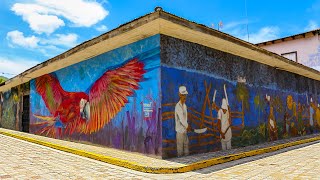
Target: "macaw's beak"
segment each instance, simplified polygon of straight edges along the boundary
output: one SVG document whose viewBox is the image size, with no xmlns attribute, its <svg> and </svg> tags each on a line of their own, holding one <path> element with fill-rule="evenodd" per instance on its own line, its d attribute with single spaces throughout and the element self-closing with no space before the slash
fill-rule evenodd
<svg viewBox="0 0 320 180">
<path fill-rule="evenodd" d="M 81 118 L 86 120 L 88 122 L 90 119 L 90 103 L 88 102 L 86 102 L 81 112 L 80 111 L 81 117 Z"/>
</svg>

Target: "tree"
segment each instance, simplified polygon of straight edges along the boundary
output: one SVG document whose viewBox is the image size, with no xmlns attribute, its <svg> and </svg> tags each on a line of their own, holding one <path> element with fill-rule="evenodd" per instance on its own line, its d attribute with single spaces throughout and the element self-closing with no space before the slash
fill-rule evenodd
<svg viewBox="0 0 320 180">
<path fill-rule="evenodd" d="M 260 126 L 260 120 L 261 112 L 264 108 L 266 104 L 264 99 L 260 95 L 256 95 L 254 98 L 254 103 L 255 107 L 258 111 L 258 120 Z"/>
<path fill-rule="evenodd" d="M 8 78 L 1 76 L 0 77 L 0 84 L 6 81 Z"/>
<path fill-rule="evenodd" d="M 237 100 L 242 103 L 242 108 L 243 114 L 246 110 L 248 112 L 250 110 L 249 103 L 249 92 L 244 82 L 239 82 L 239 80 L 236 86 L 235 92 Z M 242 123 L 242 127 L 244 127 L 244 119 L 243 117 Z"/>
</svg>

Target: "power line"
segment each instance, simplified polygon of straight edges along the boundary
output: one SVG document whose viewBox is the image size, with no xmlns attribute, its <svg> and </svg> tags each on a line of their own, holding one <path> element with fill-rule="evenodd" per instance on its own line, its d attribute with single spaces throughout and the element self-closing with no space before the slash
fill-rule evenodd
<svg viewBox="0 0 320 180">
<path fill-rule="evenodd" d="M 245 0 L 245 7 L 246 21 L 247 21 L 246 24 L 247 33 L 248 43 L 249 41 L 249 32 L 248 23 L 248 19 L 247 6 L 247 0 Z"/>
<path fill-rule="evenodd" d="M 13 74 L 4 72 L 0 72 L 0 76 L 2 74 L 3 75 L 7 75 L 16 76 L 19 74 Z M 30 77 L 23 75 L 22 78 L 27 78 L 32 79 L 32 77 Z"/>
<path fill-rule="evenodd" d="M 4 74 L 9 75 L 14 75 L 14 76 L 18 74 L 13 74 L 4 72 L 0 72 L 0 74 L 6 75 Z"/>
</svg>

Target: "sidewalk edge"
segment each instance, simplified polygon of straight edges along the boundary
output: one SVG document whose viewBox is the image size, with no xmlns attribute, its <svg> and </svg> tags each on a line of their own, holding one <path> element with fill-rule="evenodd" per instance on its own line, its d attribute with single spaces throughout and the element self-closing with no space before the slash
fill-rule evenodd
<svg viewBox="0 0 320 180">
<path fill-rule="evenodd" d="M 230 155 L 213 158 L 206 160 L 196 162 L 191 164 L 179 166 L 171 167 L 151 167 L 142 165 L 138 163 L 116 158 L 85 151 L 64 146 L 39 140 L 32 138 L 15 134 L 14 133 L 4 132 L 0 130 L 0 134 L 12 137 L 48 147 L 66 152 L 97 160 L 118 166 L 138 171 L 148 173 L 161 174 L 182 173 L 196 170 L 236 160 L 243 158 L 262 154 L 272 152 L 289 147 L 307 143 L 316 141 L 320 140 L 320 136 L 315 137 L 282 144 L 264 148 L 249 151 Z"/>
</svg>

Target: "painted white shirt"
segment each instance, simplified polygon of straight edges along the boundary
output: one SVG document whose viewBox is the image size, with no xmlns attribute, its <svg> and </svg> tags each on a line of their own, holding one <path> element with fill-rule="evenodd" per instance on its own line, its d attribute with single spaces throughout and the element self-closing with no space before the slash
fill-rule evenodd
<svg viewBox="0 0 320 180">
<path fill-rule="evenodd" d="M 176 104 L 175 109 L 175 128 L 176 132 L 180 133 L 184 133 L 186 132 L 188 127 L 187 116 L 187 108 L 186 104 L 184 104 L 182 105 L 180 101 Z"/>
<path fill-rule="evenodd" d="M 275 128 L 275 124 L 273 119 L 270 119 L 269 121 L 272 128 L 274 129 Z"/>
<path fill-rule="evenodd" d="M 221 121 L 221 130 L 224 134 L 225 132 L 225 139 L 220 139 L 223 141 L 230 141 L 232 137 L 232 133 L 231 126 L 228 130 L 229 125 L 230 127 L 229 118 L 229 112 L 227 109 L 226 113 L 223 113 L 223 111 L 221 108 L 218 112 L 218 119 L 222 120 Z M 227 133 L 226 131 L 227 129 Z"/>
</svg>

